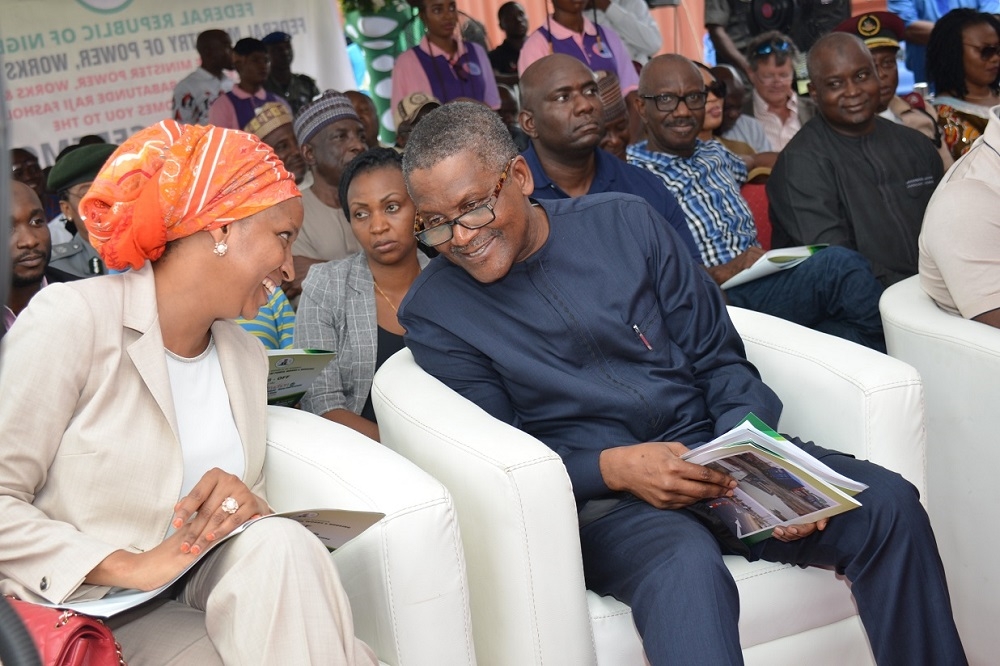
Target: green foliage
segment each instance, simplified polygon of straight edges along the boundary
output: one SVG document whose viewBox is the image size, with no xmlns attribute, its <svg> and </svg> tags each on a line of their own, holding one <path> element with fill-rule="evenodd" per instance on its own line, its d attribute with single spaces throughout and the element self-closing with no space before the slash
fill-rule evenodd
<svg viewBox="0 0 1000 666">
<path fill-rule="evenodd" d="M 363 15 L 376 15 L 382 13 L 408 13 L 410 6 L 405 0 L 338 0 L 343 13 L 357 12 Z"/>
</svg>

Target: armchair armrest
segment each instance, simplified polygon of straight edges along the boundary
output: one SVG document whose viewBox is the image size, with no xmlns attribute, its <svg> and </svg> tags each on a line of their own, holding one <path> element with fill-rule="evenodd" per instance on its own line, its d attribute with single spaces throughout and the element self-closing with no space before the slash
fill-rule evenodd
<svg viewBox="0 0 1000 666">
<path fill-rule="evenodd" d="M 468 589 L 458 524 L 450 495 L 443 486 L 413 464 L 383 446 L 346 427 L 303 411 L 269 406 L 265 469 L 268 499 L 277 511 L 322 507 L 384 512 L 385 518 L 332 555 L 351 602 L 357 635 L 370 644 L 384 662 L 392 664 L 474 664 Z"/>
<path fill-rule="evenodd" d="M 929 463 L 929 511 L 948 578 L 954 614 L 970 663 L 992 664 L 1000 653 L 1000 635 L 995 628 L 996 601 L 1000 594 L 1000 578 L 994 557 L 1000 546 L 1000 534 L 983 525 L 984 508 L 994 504 L 995 470 L 1000 454 L 996 445 L 995 417 L 1000 394 L 997 376 L 1000 371 L 1000 329 L 943 311 L 922 289 L 918 275 L 892 285 L 883 294 L 880 304 L 889 354 L 916 367 L 925 385 Z"/>
<path fill-rule="evenodd" d="M 776 392 L 784 405 L 779 430 L 870 461 L 900 473 L 919 489 L 923 498 L 926 493 L 926 470 L 923 390 L 919 374 L 909 365 L 859 345 L 767 315 L 730 306 L 729 313 L 745 344 L 748 358 L 755 364 L 766 384 Z"/>
<path fill-rule="evenodd" d="M 383 442 L 440 480 L 450 489 L 460 510 L 459 516 L 469 573 L 475 640 L 479 654 L 498 664 L 564 663 L 585 666 L 597 662 L 586 597 L 575 503 L 569 478 L 561 459 L 538 440 L 494 418 L 420 369 L 406 348 L 387 360 L 375 376 L 372 395 Z"/>
</svg>

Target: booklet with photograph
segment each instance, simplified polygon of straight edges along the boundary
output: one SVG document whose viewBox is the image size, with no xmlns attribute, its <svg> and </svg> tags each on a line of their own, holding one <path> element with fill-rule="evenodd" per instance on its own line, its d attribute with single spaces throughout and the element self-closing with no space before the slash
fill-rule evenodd
<svg viewBox="0 0 1000 666">
<path fill-rule="evenodd" d="M 702 501 L 743 543 L 749 545 L 769 537 L 776 526 L 814 522 L 862 506 L 853 496 L 865 489 L 866 485 L 843 476 L 776 433 L 751 413 L 735 428 L 714 440 L 685 454 L 683 458 L 690 462 L 707 466 L 730 475 L 739 481 L 733 496 Z"/>
<path fill-rule="evenodd" d="M 204 557 L 216 547 L 241 533 L 256 522 L 276 517 L 282 517 L 294 520 L 304 525 L 332 552 L 362 533 L 384 517 L 384 513 L 327 509 L 312 509 L 272 514 L 249 520 L 225 537 L 213 543 L 194 561 L 167 584 L 154 590 L 146 591 L 127 589 L 116 589 L 103 598 L 58 604 L 42 604 L 50 607 L 71 610 L 91 617 L 108 618 L 152 599 L 163 592 L 184 575 Z"/>
<path fill-rule="evenodd" d="M 828 247 L 828 243 L 812 245 L 774 249 L 764 253 L 753 265 L 737 274 L 722 284 L 720 288 L 724 290 L 734 287 L 795 267 L 817 252 Z"/>
<path fill-rule="evenodd" d="M 269 363 L 269 371 L 267 387 L 269 405 L 293 407 L 297 404 L 314 381 L 334 358 L 337 352 L 313 349 L 282 349 L 268 351 Z"/>
</svg>

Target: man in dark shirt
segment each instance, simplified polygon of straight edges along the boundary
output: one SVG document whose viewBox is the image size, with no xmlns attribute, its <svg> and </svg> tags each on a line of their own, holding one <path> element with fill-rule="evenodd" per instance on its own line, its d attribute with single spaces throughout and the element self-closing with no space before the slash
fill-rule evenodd
<svg viewBox="0 0 1000 666">
<path fill-rule="evenodd" d="M 498 11 L 498 18 L 500 26 L 506 36 L 503 42 L 495 49 L 489 52 L 488 55 L 498 83 L 513 85 L 518 83 L 517 63 L 520 52 L 528 33 L 529 24 L 525 10 L 519 3 L 511 1 L 503 4 Z"/>
<path fill-rule="evenodd" d="M 730 495 L 737 482 L 729 475 L 679 459 L 681 454 L 729 430 L 749 412 L 777 424 L 782 404 L 747 360 L 720 293 L 645 201 L 625 194 L 601 194 L 562 200 L 532 202 L 533 176 L 498 117 L 483 105 L 453 102 L 430 113 L 413 132 L 404 157 L 404 176 L 418 212 L 419 237 L 442 253 L 419 276 L 399 309 L 407 346 L 424 369 L 495 417 L 540 439 L 563 458 L 580 508 L 581 541 L 587 585 L 597 593 L 612 595 L 630 605 L 650 663 L 741 664 L 736 586 L 720 555 L 727 550 L 687 507 L 701 499 Z M 775 536 L 749 547 L 748 558 L 834 568 L 848 577 L 876 657 L 881 663 L 965 664 L 931 527 L 913 486 L 894 473 L 867 462 L 795 441 L 835 470 L 870 486 L 857 496 L 863 507 L 818 523 L 775 529 Z"/>
<path fill-rule="evenodd" d="M 878 280 L 886 287 L 917 273 L 918 253 L 917 242 L 925 209 L 943 173 L 942 161 L 932 143 L 917 131 L 879 117 L 879 79 L 869 50 L 856 36 L 839 32 L 823 36 L 809 53 L 810 92 L 820 112 L 799 131 L 780 154 L 767 185 L 773 229 L 772 243 L 776 247 L 828 243 L 856 250 L 868 259 Z"/>
<path fill-rule="evenodd" d="M 594 73 L 577 59 L 563 54 L 553 54 L 535 62 L 525 71 L 520 83 L 523 106 L 520 116 L 521 126 L 531 139 L 531 145 L 522 153 L 533 175 L 535 186 L 532 196 L 537 199 L 565 198 L 605 192 L 621 192 L 636 195 L 646 200 L 678 234 L 696 262 L 701 257 L 682 211 L 671 193 L 653 175 L 642 169 L 625 163 L 597 147 L 603 133 L 603 105 Z"/>
<path fill-rule="evenodd" d="M 744 76 L 749 77 L 750 68 L 744 53 L 753 35 L 750 24 L 751 23 L 752 3 L 744 0 L 704 0 L 704 24 L 715 49 L 717 62 L 721 64 L 729 64 L 738 68 Z"/>
<path fill-rule="evenodd" d="M 263 86 L 266 90 L 286 100 L 291 107 L 293 115 L 297 115 L 300 109 L 319 96 L 320 92 L 314 79 L 306 75 L 292 72 L 290 68 L 294 57 L 291 35 L 284 32 L 271 32 L 260 41 L 266 46 L 270 60 L 270 73 Z"/>
</svg>

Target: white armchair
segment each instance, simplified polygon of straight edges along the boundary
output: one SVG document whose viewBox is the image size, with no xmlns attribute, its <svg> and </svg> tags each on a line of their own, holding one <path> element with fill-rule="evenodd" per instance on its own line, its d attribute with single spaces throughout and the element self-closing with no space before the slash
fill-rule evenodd
<svg viewBox="0 0 1000 666">
<path fill-rule="evenodd" d="M 468 568 L 474 635 L 479 663 L 494 665 L 550 664 L 620 666 L 642 665 L 645 657 L 628 607 L 615 599 L 585 591 L 575 506 L 569 479 L 559 457 L 534 438 L 496 420 L 422 371 L 405 349 L 386 362 L 376 376 L 373 397 L 384 443 L 418 464 L 448 487 L 456 501 Z M 731 315 L 764 379 L 786 403 L 778 428 L 895 469 L 923 490 L 924 480 L 922 401 L 918 376 L 909 366 L 862 347 L 758 313 L 731 308 Z M 726 558 L 741 595 L 741 639 L 747 664 L 870 664 L 874 662 L 846 581 L 827 571 Z"/>
<path fill-rule="evenodd" d="M 1000 545 L 1000 537 L 989 517 L 996 500 L 996 467 L 1000 460 L 995 417 L 1000 403 L 1000 330 L 942 311 L 921 289 L 917 276 L 887 288 L 880 303 L 889 354 L 914 366 L 921 376 L 926 396 L 928 479 L 927 504 L 948 579 L 956 622 L 971 664 L 996 664 L 1000 653 L 1000 634 L 996 626 L 1000 596 L 1000 576 L 995 561 Z"/>
<path fill-rule="evenodd" d="M 385 518 L 332 555 L 352 605 L 356 634 L 372 647 L 384 665 L 403 666 L 475 665 L 464 557 L 453 503 L 447 490 L 427 474 L 392 451 L 346 427 L 306 412 L 280 407 L 268 407 L 268 447 L 265 462 L 269 502 L 278 511 L 323 507 L 384 512 Z"/>
</svg>

